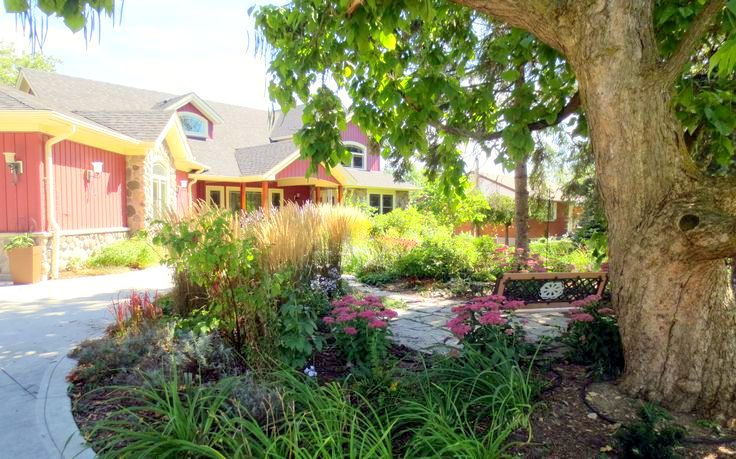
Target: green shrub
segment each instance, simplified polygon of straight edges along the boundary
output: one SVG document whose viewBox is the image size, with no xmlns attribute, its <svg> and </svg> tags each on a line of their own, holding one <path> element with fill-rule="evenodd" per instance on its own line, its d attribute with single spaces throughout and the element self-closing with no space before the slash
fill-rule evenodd
<svg viewBox="0 0 736 459">
<path fill-rule="evenodd" d="M 372 224 L 369 235 L 373 238 L 387 237 L 420 240 L 436 236 L 448 236 L 452 235 L 452 227 L 441 224 L 432 214 L 425 212 L 421 212 L 412 206 L 405 209 L 394 209 L 391 213 L 375 215 L 372 219 Z"/>
<path fill-rule="evenodd" d="M 132 238 L 115 242 L 95 251 L 87 261 L 87 265 L 91 267 L 128 267 L 134 269 L 143 269 L 159 263 L 160 259 L 160 255 L 154 246 L 148 240 L 141 238 Z"/>
<path fill-rule="evenodd" d="M 624 363 L 623 348 L 616 318 L 612 309 L 601 304 L 601 298 L 596 295 L 592 295 L 582 300 L 573 302 L 572 305 L 578 307 L 578 311 L 570 314 L 570 322 L 567 329 L 560 338 L 569 348 L 568 357 L 574 362 L 592 366 L 595 373 L 602 377 L 615 377 L 623 371 Z"/>
<path fill-rule="evenodd" d="M 459 249 L 455 244 L 458 239 L 451 237 L 434 237 L 423 242 L 418 246 L 412 249 L 396 262 L 396 272 L 401 278 L 430 279 L 442 281 L 447 281 L 455 277 L 467 277 L 471 271 L 471 265 L 467 251 Z"/>
<path fill-rule="evenodd" d="M 326 297 L 320 293 L 307 289 L 294 289 L 285 295 L 286 299 L 279 307 L 279 320 L 278 343 L 281 361 L 285 363 L 292 368 L 303 367 L 308 358 L 312 356 L 313 352 L 321 350 L 324 341 L 317 333 L 319 316 L 327 308 L 328 304 Z"/>
<path fill-rule="evenodd" d="M 679 457 L 673 450 L 683 442 L 686 432 L 684 428 L 671 422 L 671 415 L 662 409 L 652 404 L 644 404 L 639 412 L 640 420 L 623 426 L 616 432 L 615 436 L 621 446 L 621 458 L 669 459 Z"/>
</svg>

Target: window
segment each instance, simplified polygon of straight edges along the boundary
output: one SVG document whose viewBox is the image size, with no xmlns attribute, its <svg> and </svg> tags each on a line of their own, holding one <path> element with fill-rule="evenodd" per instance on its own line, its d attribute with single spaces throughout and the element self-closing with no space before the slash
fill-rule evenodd
<svg viewBox="0 0 736 459">
<path fill-rule="evenodd" d="M 186 135 L 191 137 L 204 138 L 208 138 L 208 122 L 206 118 L 191 112 L 180 112 L 179 115 L 180 120 Z"/>
<path fill-rule="evenodd" d="M 213 206 L 218 207 L 223 207 L 224 203 L 224 187 L 220 186 L 206 186 L 206 199 L 207 203 Z"/>
<path fill-rule="evenodd" d="M 241 193 L 239 188 L 228 187 L 227 192 L 227 204 L 229 209 L 234 212 L 237 212 L 241 210 Z"/>
<path fill-rule="evenodd" d="M 283 200 L 282 190 L 271 190 L 270 192 L 270 196 L 271 206 L 277 209 L 281 207 L 281 204 Z"/>
<path fill-rule="evenodd" d="M 557 202 L 553 201 L 549 201 L 545 204 L 548 206 L 546 210 L 546 214 L 548 217 L 547 221 L 553 221 L 557 220 Z"/>
<path fill-rule="evenodd" d="M 260 191 L 246 191 L 246 210 L 250 212 L 251 211 L 258 210 L 261 206 L 262 202 L 261 197 L 262 195 Z"/>
<path fill-rule="evenodd" d="M 163 217 L 168 208 L 168 204 L 169 176 L 167 166 L 162 163 L 157 163 L 153 165 L 152 176 L 152 197 L 153 217 L 158 219 Z"/>
<path fill-rule="evenodd" d="M 348 167 L 365 170 L 367 165 L 366 150 L 362 145 L 354 144 L 347 144 L 346 148 L 351 155 L 351 158 L 342 164 Z"/>
<path fill-rule="evenodd" d="M 383 195 L 382 198 L 382 213 L 388 213 L 392 211 L 393 209 L 393 195 Z"/>
<path fill-rule="evenodd" d="M 388 213 L 392 211 L 394 207 L 394 194 L 369 193 L 369 204 L 372 208 L 376 209 L 377 213 L 384 214 Z"/>
</svg>

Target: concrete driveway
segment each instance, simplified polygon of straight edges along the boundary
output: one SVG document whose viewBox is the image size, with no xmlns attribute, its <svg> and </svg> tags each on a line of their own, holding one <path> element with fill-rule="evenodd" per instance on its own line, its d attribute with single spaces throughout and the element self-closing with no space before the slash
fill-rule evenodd
<svg viewBox="0 0 736 459">
<path fill-rule="evenodd" d="M 49 281 L 33 285 L 13 286 L 0 282 L 0 456 L 16 459 L 34 459 L 91 456 L 90 450 L 80 453 L 81 441 L 70 413 L 70 401 L 66 394 L 67 385 L 63 379 L 75 363 L 65 356 L 76 344 L 88 337 L 100 335 L 112 318 L 108 310 L 111 301 L 123 297 L 131 290 L 163 291 L 171 288 L 171 277 L 167 268 L 158 267 L 145 270 L 113 275 Z"/>
</svg>

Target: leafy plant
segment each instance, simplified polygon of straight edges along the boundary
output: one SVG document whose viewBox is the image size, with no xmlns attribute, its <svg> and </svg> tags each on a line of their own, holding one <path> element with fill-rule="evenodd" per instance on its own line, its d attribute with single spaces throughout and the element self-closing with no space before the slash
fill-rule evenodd
<svg viewBox="0 0 736 459">
<path fill-rule="evenodd" d="M 390 319 L 397 316 L 396 312 L 390 309 L 386 309 L 379 298 L 374 296 L 367 296 L 361 299 L 349 295 L 332 302 L 333 310 L 322 320 L 332 328 L 338 350 L 344 354 L 348 361 L 354 364 L 358 370 L 368 373 L 379 367 L 385 358 L 389 344 L 390 331 L 388 327 Z"/>
<path fill-rule="evenodd" d="M 155 321 L 162 316 L 162 310 L 157 304 L 158 297 L 156 293 L 152 299 L 148 292 L 138 292 L 132 291 L 128 299 L 113 301 L 109 309 L 113 315 L 115 322 L 112 329 L 115 332 L 120 333 L 132 328 L 138 328 L 142 323 L 146 322 L 150 323 Z"/>
<path fill-rule="evenodd" d="M 602 304 L 600 296 L 592 295 L 571 304 L 579 309 L 569 314 L 570 322 L 566 331 L 561 337 L 562 342 L 569 346 L 568 357 L 575 362 L 587 365 L 592 365 L 594 372 L 603 377 L 615 377 L 623 371 L 624 365 L 623 349 L 617 322 L 613 309 Z"/>
<path fill-rule="evenodd" d="M 663 409 L 651 404 L 644 404 L 641 408 L 639 414 L 640 420 L 623 426 L 616 432 L 615 436 L 621 447 L 621 457 L 626 458 L 668 459 L 680 457 L 673 450 L 681 444 L 685 437 L 686 431 L 683 427 L 673 424 L 671 415 Z"/>
<path fill-rule="evenodd" d="M 86 262 L 87 266 L 94 267 L 126 267 L 134 269 L 143 269 L 159 263 L 161 257 L 157 249 L 152 245 L 150 241 L 142 237 L 134 237 L 134 238 L 118 241 L 101 248 L 95 251 Z"/>
<path fill-rule="evenodd" d="M 8 242 L 4 246 L 4 250 L 9 251 L 17 248 L 21 248 L 34 247 L 35 243 L 34 239 L 28 234 L 22 234 L 10 238 Z"/>
<path fill-rule="evenodd" d="M 291 291 L 286 301 L 282 303 L 279 309 L 280 328 L 279 333 L 279 347 L 281 351 L 281 359 L 291 368 L 302 367 L 315 350 L 320 351 L 324 341 L 317 333 L 319 308 L 322 302 L 315 302 L 315 293 L 307 292 Z"/>
</svg>

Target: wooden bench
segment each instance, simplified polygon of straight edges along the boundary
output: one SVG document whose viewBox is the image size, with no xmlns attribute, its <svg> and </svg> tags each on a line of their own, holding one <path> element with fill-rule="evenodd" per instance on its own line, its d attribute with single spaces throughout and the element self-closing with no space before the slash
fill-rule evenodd
<svg viewBox="0 0 736 459">
<path fill-rule="evenodd" d="M 583 299 L 590 295 L 602 295 L 608 280 L 608 274 L 604 272 L 585 272 L 581 273 L 565 272 L 543 272 L 539 273 L 505 273 L 497 280 L 494 290 L 494 294 L 502 295 L 509 299 L 522 301 L 526 304 L 525 308 L 554 307 L 570 307 L 572 302 Z"/>
</svg>

